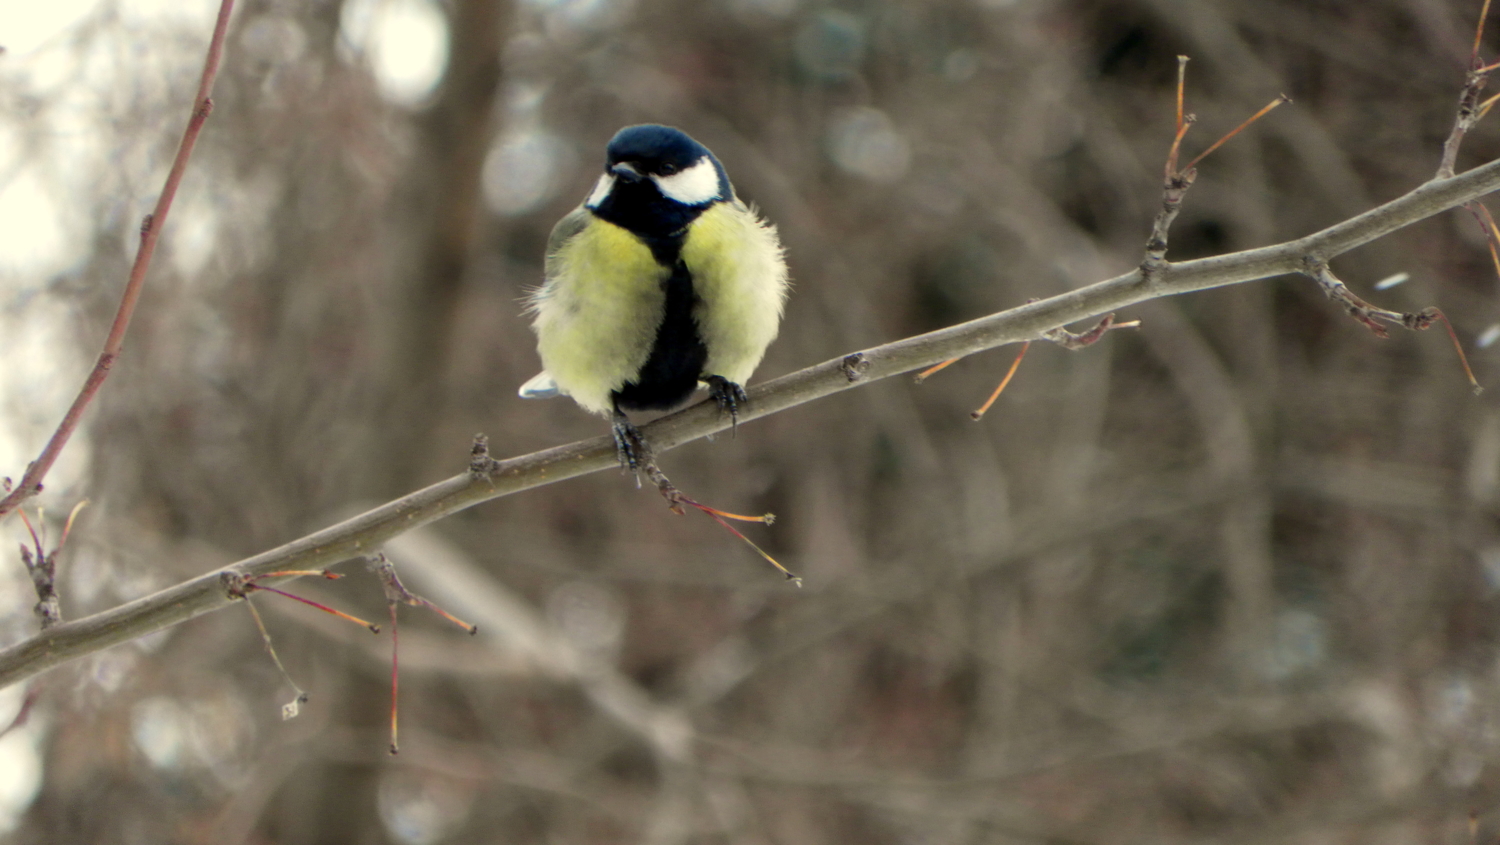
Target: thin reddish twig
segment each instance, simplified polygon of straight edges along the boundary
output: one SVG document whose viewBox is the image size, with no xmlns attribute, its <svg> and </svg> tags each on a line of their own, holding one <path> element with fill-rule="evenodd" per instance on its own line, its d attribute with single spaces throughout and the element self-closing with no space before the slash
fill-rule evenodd
<svg viewBox="0 0 1500 845">
<path fill-rule="evenodd" d="M 1490 0 L 1484 0 L 1484 2 L 1477 22 L 1475 35 L 1471 51 L 1470 66 L 1473 67 L 1479 64 L 1478 57 L 1482 39 L 1484 28 L 1490 5 Z"/>
<path fill-rule="evenodd" d="M 1186 133 L 1195 120 L 1193 116 L 1184 114 L 1185 72 L 1189 57 L 1180 54 L 1177 58 L 1178 65 L 1175 132 L 1165 166 L 1165 176 L 1169 181 L 1178 175 L 1177 164 L 1180 147 Z"/>
<path fill-rule="evenodd" d="M 1229 140 L 1272 110 L 1283 104 L 1291 102 L 1290 98 L 1285 94 L 1281 94 L 1234 129 L 1222 137 L 1188 163 L 1184 169 L 1186 171 L 1192 170 L 1197 164 Z"/>
<path fill-rule="evenodd" d="M 211 94 L 221 61 L 233 0 L 222 0 L 189 119 L 172 165 L 154 209 L 142 222 L 140 245 L 112 325 L 101 352 L 78 395 L 37 459 L 29 464 L 21 480 L 0 502 L 1 518 L 41 491 L 44 478 L 77 428 L 83 414 L 108 375 L 119 354 L 161 232 L 201 130 L 212 109 Z"/>
<path fill-rule="evenodd" d="M 946 368 L 959 360 L 959 358 L 950 358 L 936 364 L 918 373 L 914 378 L 915 383 L 919 384 L 924 381 L 929 377 Z"/>
<path fill-rule="evenodd" d="M 971 418 L 976 421 L 980 421 L 1007 386 L 1017 371 L 1029 348 L 1031 341 L 1023 342 L 1017 355 L 1006 374 L 991 395 L 980 408 L 971 413 Z"/>
</svg>

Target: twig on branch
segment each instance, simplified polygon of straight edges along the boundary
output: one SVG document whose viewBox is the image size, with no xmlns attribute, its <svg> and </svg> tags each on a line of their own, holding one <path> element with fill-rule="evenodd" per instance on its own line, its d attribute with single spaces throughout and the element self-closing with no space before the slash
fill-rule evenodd
<svg viewBox="0 0 1500 845">
<path fill-rule="evenodd" d="M 1114 323 L 1115 314 L 1111 312 L 1103 317 L 1094 327 L 1082 333 L 1072 333 L 1062 326 L 1043 333 L 1042 338 L 1060 345 L 1069 350 L 1078 350 L 1092 345 L 1100 340 L 1110 329 L 1133 328 L 1140 326 L 1140 321 L 1134 320 L 1121 323 Z M 1027 339 L 1022 345 L 1006 374 L 983 404 L 970 415 L 973 420 L 980 421 L 1001 395 L 1017 372 L 1029 349 L 1031 341 Z M 951 359 L 919 374 L 919 380 L 957 360 Z"/>
<path fill-rule="evenodd" d="M 1328 298 L 1344 305 L 1348 313 L 1378 337 L 1387 339 L 1390 335 L 1377 320 L 1381 320 L 1415 330 L 1426 330 L 1436 318 L 1435 309 L 1431 308 L 1415 313 L 1407 314 L 1378 307 L 1357 296 L 1339 279 L 1332 272 L 1328 264 L 1320 259 L 1310 258 L 1304 273 L 1316 281 L 1323 292 Z"/>
<path fill-rule="evenodd" d="M 1177 165 L 1181 145 L 1186 133 L 1196 119 L 1194 115 L 1184 113 L 1185 72 L 1189 57 L 1178 55 L 1175 134 L 1165 162 L 1162 206 L 1155 219 L 1140 269 L 1145 279 L 1153 279 L 1162 272 L 1167 265 L 1165 257 L 1168 247 L 1169 230 L 1179 213 L 1186 195 L 1196 178 L 1196 166 L 1214 151 L 1272 110 L 1291 99 L 1283 93 L 1208 147 L 1179 170 Z"/>
<path fill-rule="evenodd" d="M 1355 295 L 1345 284 L 1334 275 L 1326 262 L 1319 258 L 1308 257 L 1303 273 L 1316 281 L 1327 297 L 1344 305 L 1348 313 L 1380 338 L 1388 338 L 1388 332 L 1378 321 L 1382 320 L 1415 331 L 1424 331 L 1440 320 L 1444 325 L 1453 343 L 1463 369 L 1476 395 L 1483 390 L 1475 377 L 1457 336 L 1445 314 L 1437 307 L 1429 307 L 1417 312 L 1405 313 L 1380 308 Z"/>
<path fill-rule="evenodd" d="M 1109 330 L 1128 328 L 1136 328 L 1140 326 L 1140 320 L 1134 320 L 1116 323 L 1112 312 L 1100 319 L 1095 326 L 1081 333 L 1070 332 L 1064 327 L 1059 327 L 1044 333 L 1043 338 L 1071 350 L 1077 350 L 1096 344 Z"/>
<path fill-rule="evenodd" d="M 392 637 L 391 678 L 389 715 L 390 719 L 390 731 L 389 754 L 394 755 L 399 754 L 398 719 L 399 672 L 399 630 L 397 607 L 401 604 L 429 609 L 462 628 L 471 636 L 477 633 L 478 627 L 458 618 L 431 601 L 408 590 L 399 577 L 392 562 L 382 553 L 377 553 L 366 558 L 366 566 L 380 581 L 388 606 Z M 480 445 L 482 435 L 476 438 L 476 447 Z"/>
<path fill-rule="evenodd" d="M 1176 97 L 1175 132 L 1165 161 L 1162 206 L 1154 220 L 1139 272 L 1147 284 L 1154 283 L 1169 267 L 1166 257 L 1170 227 L 1180 212 L 1183 201 L 1196 178 L 1196 165 L 1229 140 L 1269 112 L 1291 99 L 1282 94 L 1219 139 L 1179 170 L 1178 161 L 1183 139 L 1196 118 L 1184 112 L 1186 67 L 1190 57 L 1179 54 Z M 1074 334 L 1059 325 L 1040 336 L 1072 350 L 1091 346 L 1112 328 L 1137 327 L 1138 320 L 1114 325 L 1112 313 L 1107 315 L 1092 329 L 1081 334 Z M 1013 378 L 1029 347 L 1029 338 L 1002 380 L 981 407 L 971 413 L 972 420 L 981 420 Z M 919 383 L 957 361 L 957 356 L 942 361 L 919 373 L 915 380 Z"/>
<path fill-rule="evenodd" d="M 469 469 L 471 473 L 479 477 L 487 477 L 497 467 L 497 461 L 490 455 L 488 437 L 482 433 L 477 433 L 472 440 Z"/>
<path fill-rule="evenodd" d="M 1291 102 L 1291 98 L 1285 94 L 1280 95 L 1211 145 L 1187 164 L 1185 171 L 1194 170 L 1197 165 L 1218 148 L 1270 112 L 1280 106 Z"/>
<path fill-rule="evenodd" d="M 1006 388 L 1018 370 L 1030 347 L 1032 341 L 1028 340 L 1022 342 L 1020 349 L 1006 373 L 992 393 L 980 407 L 971 413 L 971 419 L 977 422 L 981 420 Z M 924 376 L 932 370 L 923 372 Z"/>
<path fill-rule="evenodd" d="M 953 358 L 1040 336 L 1059 326 L 1096 317 L 1147 300 L 1302 272 L 1309 254 L 1327 260 L 1397 230 L 1500 189 L 1500 160 L 1445 180 L 1428 181 L 1411 192 L 1353 218 L 1303 238 L 1242 252 L 1170 264 L 1154 283 L 1147 283 L 1140 270 L 969 322 L 860 351 L 860 378 L 851 381 L 845 355 L 752 387 L 739 422 L 748 422 L 816 399 Z M 90 617 L 60 624 L 0 651 L 0 687 L 22 680 L 77 658 L 161 630 L 228 605 L 233 600 L 220 585 L 221 572 L 246 576 L 289 569 L 318 569 L 367 554 L 395 536 L 488 500 L 617 466 L 614 440 L 607 435 L 497 462 L 486 476 L 475 475 L 467 464 L 460 474 L 290 543 Z M 658 454 L 729 427 L 716 404 L 709 400 L 656 420 L 643 428 Z"/>
<path fill-rule="evenodd" d="M 30 463 L 21 479 L 0 501 L 0 518 L 13 511 L 25 501 L 41 492 L 45 477 L 77 428 L 83 414 L 105 380 L 119 355 L 157 243 L 200 132 L 212 109 L 211 94 L 221 61 L 233 0 L 222 0 L 188 122 L 154 210 L 142 220 L 139 247 L 115 316 L 99 357 L 76 398 L 38 457 Z"/>
<path fill-rule="evenodd" d="M 22 520 L 30 535 L 31 547 L 21 544 L 20 553 L 24 564 L 32 581 L 38 600 L 33 612 L 40 618 L 40 626 L 45 629 L 62 621 L 59 595 L 56 586 L 56 570 L 57 556 L 66 545 L 78 515 L 88 503 L 86 499 L 78 502 L 69 514 L 57 545 L 49 552 L 45 547 L 45 523 L 40 533 L 32 524 L 24 510 L 20 511 Z"/>
<path fill-rule="evenodd" d="M 310 699 L 310 695 L 295 682 L 277 654 L 269 633 L 259 612 L 247 595 L 245 599 L 245 605 L 255 623 L 264 647 L 283 679 L 292 689 L 294 693 L 293 699 L 282 706 L 281 716 L 284 721 L 294 718 L 300 713 L 300 707 Z"/>
<path fill-rule="evenodd" d="M 273 593 L 312 607 L 347 621 L 355 623 L 376 634 L 380 633 L 379 626 L 318 602 L 260 583 L 266 580 L 287 580 L 307 576 L 312 576 L 335 580 L 343 576 L 325 569 L 321 570 L 302 569 L 296 570 L 283 570 L 246 574 L 229 569 L 220 572 L 219 581 L 226 597 L 231 600 L 246 600 L 251 592 L 259 590 Z"/>
<path fill-rule="evenodd" d="M 697 509 L 712 518 L 722 527 L 741 540 L 798 587 L 802 587 L 802 579 L 791 572 L 772 556 L 725 520 L 759 523 L 769 526 L 775 522 L 775 515 L 771 513 L 755 516 L 737 514 L 704 505 L 692 499 L 675 486 L 661 469 L 653 454 L 642 462 L 641 469 L 653 483 L 666 501 L 670 510 L 677 515 L 685 515 L 684 505 Z"/>
<path fill-rule="evenodd" d="M 1444 143 L 1441 161 L 1435 177 L 1441 179 L 1453 176 L 1460 146 L 1467 133 L 1488 112 L 1494 98 L 1481 104 L 1479 98 L 1486 84 L 1489 74 L 1499 68 L 1500 64 L 1484 64 L 1479 58 L 1479 50 L 1491 0 L 1485 0 L 1478 19 L 1464 86 L 1461 91 L 1455 121 L 1449 136 Z"/>
</svg>

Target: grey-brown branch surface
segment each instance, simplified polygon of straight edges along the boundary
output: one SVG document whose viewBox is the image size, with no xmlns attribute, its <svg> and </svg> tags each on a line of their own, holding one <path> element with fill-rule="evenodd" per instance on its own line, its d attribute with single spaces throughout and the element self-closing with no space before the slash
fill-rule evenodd
<svg viewBox="0 0 1500 845">
<path fill-rule="evenodd" d="M 739 421 L 746 422 L 859 385 L 1014 342 L 1041 338 L 1047 331 L 1147 300 L 1300 272 L 1310 261 L 1322 262 L 1423 219 L 1500 190 L 1500 160 L 1450 178 L 1431 181 L 1386 204 L 1308 236 L 1280 244 L 1208 258 L 1166 264 L 1163 271 L 1145 279 L 1138 270 L 1069 292 L 947 328 L 832 359 L 751 388 Z M 471 470 L 284 545 L 93 616 L 53 626 L 0 652 L 0 687 L 21 681 L 75 659 L 167 628 L 235 602 L 222 586 L 221 573 L 229 570 L 247 576 L 292 569 L 319 569 L 375 552 L 389 539 L 484 501 L 616 466 L 613 439 L 600 437 L 493 463 L 487 471 Z M 662 418 L 642 428 L 657 453 L 728 428 L 729 422 L 710 401 Z"/>
</svg>

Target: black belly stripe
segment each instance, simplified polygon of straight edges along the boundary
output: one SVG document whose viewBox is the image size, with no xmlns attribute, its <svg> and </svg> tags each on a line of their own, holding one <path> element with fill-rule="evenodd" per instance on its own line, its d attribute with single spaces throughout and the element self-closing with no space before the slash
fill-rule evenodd
<svg viewBox="0 0 1500 845">
<path fill-rule="evenodd" d="M 659 263 L 674 268 L 663 284 L 665 296 L 664 313 L 647 360 L 635 378 L 613 393 L 616 408 L 622 410 L 668 410 L 681 404 L 690 397 L 702 375 L 707 356 L 707 349 L 693 317 L 694 306 L 698 301 L 691 273 L 680 257 L 683 236 L 644 239 Z"/>
</svg>

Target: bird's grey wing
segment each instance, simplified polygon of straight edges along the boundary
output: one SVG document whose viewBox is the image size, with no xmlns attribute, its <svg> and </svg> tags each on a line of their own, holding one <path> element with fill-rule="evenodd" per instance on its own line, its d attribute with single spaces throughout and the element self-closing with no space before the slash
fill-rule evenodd
<svg viewBox="0 0 1500 845">
<path fill-rule="evenodd" d="M 589 211 L 581 206 L 558 221 L 549 236 L 545 257 L 543 284 L 528 295 L 528 310 L 534 313 L 541 307 L 541 302 L 549 296 L 549 287 L 554 277 L 554 267 L 555 255 L 567 241 L 579 233 L 587 225 Z M 551 374 L 544 370 L 523 384 L 518 392 L 521 397 L 529 399 L 551 398 L 562 394 Z"/>
<path fill-rule="evenodd" d="M 550 233 L 547 245 L 544 272 L 545 277 L 550 280 L 553 276 L 553 264 L 556 254 L 567 241 L 575 236 L 585 228 L 592 212 L 581 206 L 559 220 Z"/>
</svg>

